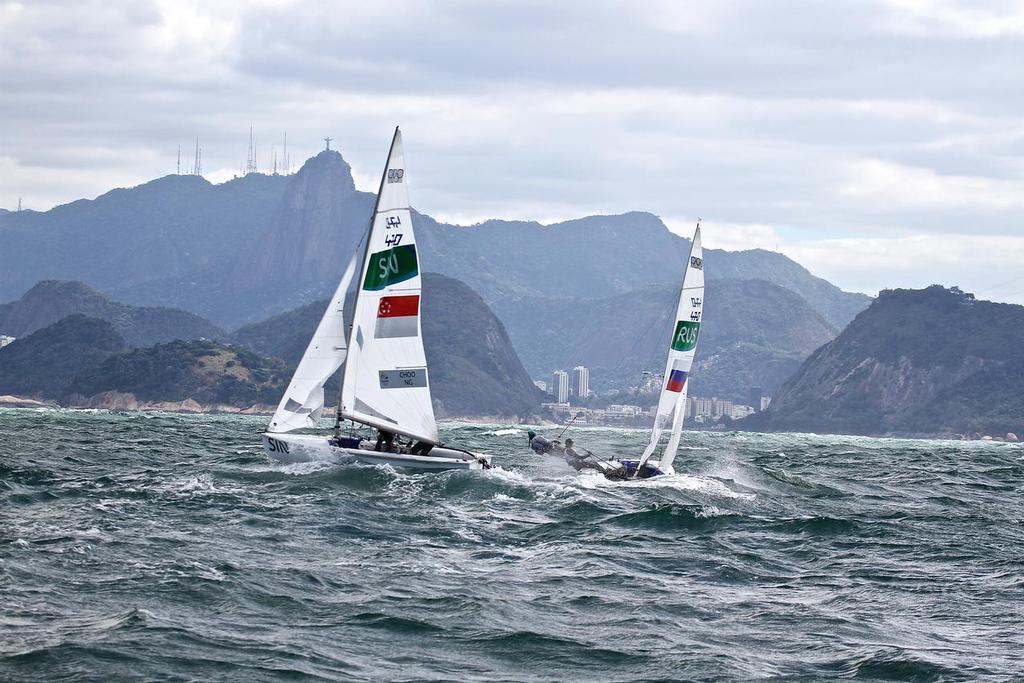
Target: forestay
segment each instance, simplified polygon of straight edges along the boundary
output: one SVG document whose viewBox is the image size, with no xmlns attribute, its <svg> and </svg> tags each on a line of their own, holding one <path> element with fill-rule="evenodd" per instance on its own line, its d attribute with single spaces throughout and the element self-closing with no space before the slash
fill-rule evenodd
<svg viewBox="0 0 1024 683">
<path fill-rule="evenodd" d="M 672 418 L 672 429 L 668 444 L 658 466 L 665 473 L 672 473 L 672 465 L 679 443 L 685 409 L 688 376 L 693 362 L 701 322 L 704 292 L 704 278 L 700 227 L 698 223 L 692 242 L 690 254 L 686 265 L 664 377 L 665 382 L 660 396 L 650 441 L 641 458 L 638 471 L 651 456 L 656 448 L 666 424 Z"/>
<path fill-rule="evenodd" d="M 429 380 L 421 334 L 421 274 L 409 203 L 401 133 L 397 128 L 382 179 L 367 241 L 365 256 L 358 283 L 348 355 L 344 373 L 340 416 L 434 444 L 439 440 L 429 387 Z"/>
<path fill-rule="evenodd" d="M 313 428 L 318 426 L 324 404 L 324 384 L 341 366 L 345 359 L 347 349 L 343 307 L 346 293 L 351 283 L 356 267 L 356 255 L 352 256 L 339 285 L 328 305 L 322 318 L 300 361 L 290 382 L 269 424 L 268 432 L 281 433 L 304 427 Z"/>
</svg>

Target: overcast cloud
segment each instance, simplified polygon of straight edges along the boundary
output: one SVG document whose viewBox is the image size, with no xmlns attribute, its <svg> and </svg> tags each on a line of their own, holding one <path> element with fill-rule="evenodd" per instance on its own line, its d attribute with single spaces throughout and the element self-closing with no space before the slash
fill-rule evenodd
<svg viewBox="0 0 1024 683">
<path fill-rule="evenodd" d="M 436 217 L 466 224 L 491 217 L 549 220 L 644 209 L 660 215 L 672 229 L 687 234 L 698 215 L 706 220 L 708 246 L 778 249 L 845 288 L 872 293 L 883 287 L 954 283 L 996 300 L 1024 300 L 1024 3 L 887 0 L 871 2 L 292 2 L 77 1 L 51 2 L 0 2 L 0 206 L 41 209 L 173 172 L 178 145 L 188 166 L 196 135 L 202 144 L 204 173 L 213 181 L 228 179 L 244 164 L 250 122 L 255 127 L 261 168 L 287 132 L 293 166 L 320 149 L 327 134 L 352 165 L 360 188 L 374 189 L 393 124 L 404 127 L 415 205 Z"/>
</svg>

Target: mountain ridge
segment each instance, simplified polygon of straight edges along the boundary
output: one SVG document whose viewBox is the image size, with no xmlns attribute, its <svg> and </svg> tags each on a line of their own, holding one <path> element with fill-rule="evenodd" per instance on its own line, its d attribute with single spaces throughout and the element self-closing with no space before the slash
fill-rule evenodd
<svg viewBox="0 0 1024 683">
<path fill-rule="evenodd" d="M 40 279 L 79 279 L 132 304 L 176 306 L 203 315 L 221 326 L 234 327 L 329 295 L 365 230 L 374 196 L 354 189 L 350 168 L 338 151 L 324 151 L 307 161 L 295 176 L 250 174 L 215 186 L 198 176 L 167 176 L 127 189 L 115 189 L 92 200 L 80 200 L 46 211 L 0 214 L 0 237 L 8 247 L 0 256 L 0 298 L 11 298 Z M 490 304 L 515 296 L 609 296 L 654 283 L 675 283 L 690 243 L 669 230 L 655 215 L 644 212 L 584 217 L 547 225 L 529 221 L 488 220 L 473 226 L 450 225 L 413 212 L 425 268 L 467 282 Z M 785 257 L 767 252 L 706 252 L 716 254 L 721 276 L 758 276 L 798 292 L 838 328 L 869 301 L 862 295 L 845 293 Z"/>
</svg>

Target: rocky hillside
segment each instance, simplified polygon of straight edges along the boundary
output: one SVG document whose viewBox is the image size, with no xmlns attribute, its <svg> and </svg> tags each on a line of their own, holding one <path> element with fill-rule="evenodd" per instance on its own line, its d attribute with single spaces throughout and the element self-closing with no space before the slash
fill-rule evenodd
<svg viewBox="0 0 1024 683">
<path fill-rule="evenodd" d="M 21 337 L 48 326 L 72 314 L 80 314 L 109 322 L 129 346 L 144 346 L 176 339 L 222 338 L 226 336 L 223 330 L 203 318 L 183 310 L 163 307 L 142 307 L 123 304 L 80 282 L 70 281 L 46 280 L 38 283 L 16 301 L 0 305 L 0 334 Z"/>
<path fill-rule="evenodd" d="M 508 300 L 496 306 L 497 313 L 507 322 L 514 343 L 532 376 L 545 377 L 553 370 L 582 364 L 591 369 L 591 387 L 598 390 L 637 384 L 642 371 L 662 372 L 679 290 L 677 286 L 651 287 L 601 299 L 532 297 Z M 836 330 L 801 297 L 782 287 L 760 280 L 724 280 L 708 284 L 705 300 L 705 316 L 690 386 L 691 393 L 745 401 L 750 386 L 762 386 L 769 392 L 780 386 L 813 350 L 835 337 Z M 718 265 L 714 254 L 705 259 L 709 272 Z"/>
<path fill-rule="evenodd" d="M 947 289 L 936 285 L 923 290 L 894 290 L 884 292 L 833 341 L 814 352 L 775 397 L 768 411 L 744 421 L 744 426 L 756 429 L 862 434 L 1021 434 L 1024 426 L 1024 306 L 979 301 L 955 288 Z"/>
<path fill-rule="evenodd" d="M 503 326 L 479 296 L 462 282 L 433 273 L 423 275 L 423 302 L 422 321 L 424 344 L 430 371 L 431 388 L 438 416 L 528 416 L 537 412 L 541 397 L 519 359 Z M 234 336 L 236 342 L 262 354 L 277 356 L 292 365 L 298 362 L 327 304 L 327 300 L 322 300 L 239 329 Z M 336 381 L 328 388 L 328 395 L 337 395 Z"/>
</svg>

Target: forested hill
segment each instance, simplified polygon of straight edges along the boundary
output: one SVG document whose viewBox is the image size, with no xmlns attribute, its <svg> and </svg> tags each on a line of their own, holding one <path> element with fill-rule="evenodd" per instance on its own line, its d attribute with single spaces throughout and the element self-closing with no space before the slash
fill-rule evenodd
<svg viewBox="0 0 1024 683">
<path fill-rule="evenodd" d="M 151 407 L 173 409 L 234 408 L 240 409 L 277 403 L 292 369 L 283 361 L 207 340 L 175 341 L 142 348 L 128 349 L 123 338 L 110 322 L 75 313 L 0 348 L 0 393 L 59 401 L 62 405 L 116 408 Z"/>
<path fill-rule="evenodd" d="M 768 411 L 743 421 L 745 428 L 861 434 L 985 434 L 1024 433 L 1024 306 L 978 301 L 970 294 L 936 285 L 922 290 L 886 290 L 834 340 L 816 351 L 776 395 Z"/>
<path fill-rule="evenodd" d="M 174 308 L 130 306 L 113 300 L 108 296 L 80 282 L 47 280 L 39 282 L 17 300 L 0 306 L 0 334 L 21 337 L 48 326 L 72 314 L 79 314 L 108 321 L 130 346 L 144 346 L 176 339 L 195 339 L 199 338 L 222 339 L 227 334 L 214 324 L 192 313 Z"/>
<path fill-rule="evenodd" d="M 438 416 L 483 416 L 526 417 L 537 413 L 543 395 L 535 387 L 516 353 L 501 321 L 496 318 L 481 297 L 463 283 L 434 273 L 425 273 L 423 277 L 422 333 L 430 374 L 431 391 Z M 327 305 L 326 299 L 241 328 L 234 335 L 235 342 L 262 354 L 276 356 L 294 364 L 298 362 Z M 336 395 L 336 383 L 332 383 L 327 394 Z M 353 310 L 349 300 L 345 310 Z"/>
</svg>

